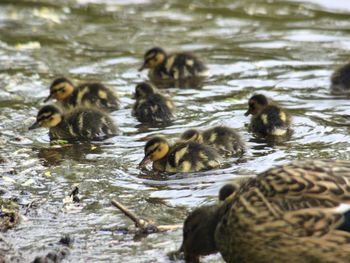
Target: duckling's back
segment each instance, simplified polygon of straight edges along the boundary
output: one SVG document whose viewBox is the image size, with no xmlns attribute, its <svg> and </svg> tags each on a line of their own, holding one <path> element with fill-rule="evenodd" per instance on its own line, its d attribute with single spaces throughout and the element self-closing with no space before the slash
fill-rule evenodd
<svg viewBox="0 0 350 263">
<path fill-rule="evenodd" d="M 118 134 L 118 130 L 113 121 L 109 116 L 109 115 L 99 110 L 92 108 L 77 108 L 69 112 L 64 115 L 63 120 L 60 124 L 50 129 L 49 136 L 50 134 L 50 139 L 56 139 L 79 140 L 86 140 L 101 139 L 112 136 Z"/>
<path fill-rule="evenodd" d="M 229 127 L 223 126 L 216 126 L 216 127 L 203 131 L 203 139 L 204 143 L 212 146 L 216 149 L 223 154 L 233 155 L 242 154 L 245 150 L 245 146 L 239 134 Z"/>
<path fill-rule="evenodd" d="M 63 106 L 66 108 L 72 108 L 84 106 L 85 107 L 95 107 L 102 110 L 111 111 L 119 109 L 119 99 L 113 91 L 109 89 L 101 83 L 86 83 L 80 85 L 74 89 L 73 94 L 63 101 Z"/>
<path fill-rule="evenodd" d="M 257 116 L 253 117 L 251 127 L 254 132 L 257 132 L 263 135 L 272 135 L 279 136 L 284 135 L 287 133 L 289 125 L 289 118 L 285 111 L 279 107 L 274 105 L 269 105 Z"/>
<path fill-rule="evenodd" d="M 156 122 L 160 123 L 161 122 L 168 122 L 172 120 L 173 116 L 174 105 L 173 102 L 160 94 L 151 94 L 146 99 L 142 99 L 136 102 L 133 109 L 133 115 L 141 122 L 148 122 L 152 123 Z"/>
<path fill-rule="evenodd" d="M 208 74 L 208 70 L 204 63 L 197 57 L 195 55 L 188 53 L 179 53 L 177 54 L 173 54 L 168 57 L 165 66 L 168 73 L 172 78 L 176 79 L 180 79 L 188 77 L 199 76 L 207 76 Z"/>
<path fill-rule="evenodd" d="M 217 167 L 221 164 L 221 159 L 218 153 L 215 149 L 210 146 L 193 142 L 186 143 L 180 143 L 173 146 L 169 153 L 167 158 L 166 171 L 171 172 L 195 172 L 212 169 Z"/>
</svg>

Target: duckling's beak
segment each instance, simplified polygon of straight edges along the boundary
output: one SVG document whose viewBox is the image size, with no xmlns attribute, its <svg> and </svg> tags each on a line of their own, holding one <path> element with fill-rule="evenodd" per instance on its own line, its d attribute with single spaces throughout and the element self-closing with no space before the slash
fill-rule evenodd
<svg viewBox="0 0 350 263">
<path fill-rule="evenodd" d="M 52 98 L 53 94 L 51 92 L 50 95 L 43 101 L 46 102 Z"/>
<path fill-rule="evenodd" d="M 139 168 L 143 168 L 149 163 L 152 161 L 150 157 L 150 155 L 146 155 L 143 159 L 139 164 L 138 166 Z"/>
<path fill-rule="evenodd" d="M 140 71 L 141 71 L 145 69 L 146 67 L 146 61 L 145 61 L 142 66 L 137 70 Z"/>
<path fill-rule="evenodd" d="M 31 125 L 28 129 L 29 130 L 35 129 L 40 127 L 39 123 L 37 121 Z"/>
<path fill-rule="evenodd" d="M 245 114 L 243 115 L 248 116 L 252 113 L 251 112 L 249 108 L 245 113 Z"/>
</svg>

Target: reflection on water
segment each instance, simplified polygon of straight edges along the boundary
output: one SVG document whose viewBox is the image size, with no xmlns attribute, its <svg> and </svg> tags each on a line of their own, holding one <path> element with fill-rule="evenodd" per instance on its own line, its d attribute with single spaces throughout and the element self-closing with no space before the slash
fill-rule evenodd
<svg viewBox="0 0 350 263">
<path fill-rule="evenodd" d="M 0 170 L 0 184 L 7 197 L 17 198 L 22 206 L 37 200 L 19 227 L 6 233 L 6 237 L 30 262 L 37 254 L 44 255 L 49 250 L 48 245 L 57 242 L 63 234 L 69 234 L 75 239 L 68 261 L 101 262 L 169 262 L 166 253 L 179 247 L 181 240 L 181 231 L 152 235 L 136 240 L 129 234 L 102 230 L 110 226 L 129 227 L 133 224 L 110 205 L 110 198 L 117 198 L 140 216 L 162 224 L 180 224 L 194 206 L 216 202 L 218 190 L 228 181 L 248 176 L 289 160 L 311 158 L 349 159 L 350 138 L 349 133 L 350 99 L 346 97 L 329 94 L 329 78 L 333 70 L 347 60 L 349 52 L 349 5 L 344 1 L 283 0 L 265 1 L 194 1 L 172 0 L 167 2 L 147 0 L 123 1 L 110 0 L 16 1 L 2 0 L 0 4 Z M 111 115 L 124 134 L 103 142 L 50 146 L 46 129 L 27 131 L 48 92 L 48 88 L 53 78 L 62 75 L 83 81 L 101 81 L 117 91 L 121 98 L 122 108 Z M 184 130 L 195 127 L 203 129 L 217 125 L 226 125 L 237 129 L 247 143 L 248 153 L 241 159 L 228 159 L 220 170 L 182 175 L 158 175 L 138 170 L 137 165 L 143 157 L 144 142 L 152 135 L 162 134 L 174 141 Z M 161 46 L 170 51 L 192 51 L 207 62 L 211 75 L 209 79 L 193 83 L 179 83 L 187 89 L 179 89 L 177 83 L 162 83 L 163 92 L 172 97 L 177 107 L 176 119 L 167 126 L 152 127 L 138 123 L 131 115 L 132 97 L 136 83 L 147 80 L 147 73 L 137 71 L 143 60 L 143 53 L 153 46 Z M 248 131 L 249 118 L 244 117 L 248 99 L 254 93 L 262 93 L 272 98 L 288 109 L 293 118 L 292 135 L 277 141 L 258 138 Z M 79 184 L 83 209 L 77 211 L 63 209 L 63 200 L 74 184 Z M 205 262 L 218 262 L 218 256 L 211 256 Z"/>
</svg>

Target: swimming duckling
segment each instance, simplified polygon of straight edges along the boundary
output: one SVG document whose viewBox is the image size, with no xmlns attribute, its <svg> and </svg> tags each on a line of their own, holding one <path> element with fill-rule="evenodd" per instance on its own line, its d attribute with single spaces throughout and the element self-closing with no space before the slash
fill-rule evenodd
<svg viewBox="0 0 350 263">
<path fill-rule="evenodd" d="M 149 162 L 153 161 L 153 169 L 162 172 L 168 172 L 172 173 L 181 172 L 183 173 L 194 172 L 216 168 L 220 165 L 221 159 L 215 149 L 209 146 L 192 142 L 178 143 L 172 146 L 171 147 L 165 138 L 157 136 L 147 142 L 145 146 L 145 156 L 138 166 L 142 168 L 146 166 Z"/>
<path fill-rule="evenodd" d="M 50 87 L 50 95 L 43 101 L 45 102 L 53 98 L 60 102 L 61 106 L 65 109 L 70 109 L 81 106 L 88 107 L 92 106 L 104 110 L 109 111 L 113 111 L 119 109 L 119 100 L 116 94 L 111 90 L 102 84 L 100 83 L 84 83 L 78 86 L 74 86 L 74 84 L 68 79 L 64 77 L 60 77 L 53 81 Z"/>
<path fill-rule="evenodd" d="M 248 102 L 249 108 L 245 114 L 245 116 L 252 114 L 251 122 L 250 127 L 253 132 L 259 133 L 263 135 L 268 135 L 281 136 L 286 135 L 289 127 L 290 121 L 289 117 L 285 111 L 280 107 L 276 104 L 272 103 L 268 98 L 261 94 L 256 94 L 251 97 Z"/>
<path fill-rule="evenodd" d="M 220 252 L 225 261 L 232 263 L 238 262 L 243 263 L 257 262 L 262 263 L 291 263 L 298 262 L 309 263 L 320 262 L 345 263 L 349 261 L 350 251 L 350 161 L 320 160 L 311 160 L 307 161 L 300 161 L 270 169 L 243 182 L 239 189 L 235 190 L 220 203 L 195 209 L 185 220 L 183 231 L 183 242 L 180 250 L 184 252 L 187 262 L 199 262 L 199 256 Z"/>
<path fill-rule="evenodd" d="M 148 68 L 149 70 L 149 77 L 156 79 L 172 79 L 177 80 L 196 76 L 200 77 L 204 77 L 208 76 L 208 70 L 204 63 L 198 58 L 194 55 L 189 53 L 183 53 L 167 54 L 162 48 L 158 47 L 154 47 L 146 52 L 144 55 L 144 62 L 139 71 Z"/>
<path fill-rule="evenodd" d="M 226 126 L 218 126 L 202 131 L 195 129 L 191 129 L 184 132 L 181 136 L 181 140 L 188 141 L 193 141 L 199 143 L 203 143 L 211 146 L 216 149 L 219 153 L 232 156 L 237 155 L 241 155 L 245 150 L 245 146 L 238 133 L 233 129 Z"/>
<path fill-rule="evenodd" d="M 51 140 L 65 139 L 66 140 L 89 140 L 100 139 L 113 136 L 117 134 L 118 130 L 109 115 L 101 111 L 94 108 L 77 108 L 63 114 L 60 109 L 53 105 L 46 105 L 39 110 L 36 121 L 29 129 L 33 129 L 41 127 L 49 128 L 49 136 Z"/>
<path fill-rule="evenodd" d="M 134 98 L 135 96 L 136 101 L 133 107 L 132 114 L 141 122 L 152 122 L 150 123 L 159 122 L 169 122 L 173 118 L 174 104 L 170 98 L 166 97 L 159 92 L 155 87 L 148 83 L 143 82 L 136 85 Z"/>
<path fill-rule="evenodd" d="M 331 79 L 331 90 L 333 94 L 345 94 L 350 92 L 350 63 L 348 63 L 340 67 L 332 74 Z"/>
</svg>

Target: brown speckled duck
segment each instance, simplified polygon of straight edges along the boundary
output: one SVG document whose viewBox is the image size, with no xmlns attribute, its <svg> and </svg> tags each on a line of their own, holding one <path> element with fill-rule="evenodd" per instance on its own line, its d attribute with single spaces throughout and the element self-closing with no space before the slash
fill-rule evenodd
<svg viewBox="0 0 350 263">
<path fill-rule="evenodd" d="M 136 117 L 140 122 L 155 123 L 165 123 L 169 122 L 173 119 L 175 106 L 171 98 L 167 97 L 162 94 L 151 84 L 146 82 L 143 82 L 136 85 L 134 98 L 135 97 L 136 101 L 133 107 L 132 115 Z"/>
<path fill-rule="evenodd" d="M 153 162 L 153 169 L 160 172 L 179 173 L 195 172 L 217 168 L 221 165 L 221 158 L 214 148 L 209 146 L 193 142 L 177 143 L 171 146 L 167 140 L 160 136 L 155 136 L 146 143 L 145 148 L 145 156 L 139 165 L 140 169 L 144 167 L 150 162 Z"/>
<path fill-rule="evenodd" d="M 288 114 L 278 105 L 268 98 L 261 94 L 256 94 L 251 97 L 248 102 L 248 109 L 244 116 L 252 115 L 250 127 L 253 132 L 260 134 L 264 136 L 270 135 L 275 136 L 282 136 L 287 134 L 289 129 L 290 122 L 290 118 Z"/>
<path fill-rule="evenodd" d="M 155 47 L 148 50 L 144 55 L 144 62 L 139 70 L 149 69 L 149 77 L 152 79 L 175 79 L 173 80 L 183 79 L 189 77 L 204 77 L 208 76 L 208 70 L 204 63 L 198 58 L 194 55 L 190 53 L 181 53 L 167 54 L 161 47 Z"/>
<path fill-rule="evenodd" d="M 249 263 L 253 262 L 264 263 L 293 263 L 297 262 L 310 263 L 345 263 L 349 261 L 350 255 L 350 161 L 318 160 L 298 161 L 271 169 L 243 182 L 237 190 L 234 186 L 224 196 L 224 201 L 220 203 L 195 209 L 185 220 L 183 233 L 184 237 L 181 249 L 185 254 L 186 262 L 199 262 L 199 256 L 220 252 L 225 261 L 231 263 Z"/>
<path fill-rule="evenodd" d="M 68 79 L 64 77 L 60 77 L 53 81 L 50 87 L 50 94 L 45 100 L 45 102 L 53 98 L 57 100 L 63 109 L 67 110 L 77 107 L 95 107 L 99 109 L 109 111 L 113 111 L 119 109 L 119 100 L 116 94 L 110 89 L 100 83 L 84 83 L 80 85 L 76 86 Z"/>
<path fill-rule="evenodd" d="M 51 140 L 57 140 L 59 139 L 73 141 L 77 140 L 82 141 L 89 140 L 102 139 L 113 136 L 118 134 L 118 130 L 112 120 L 107 113 L 93 108 L 76 108 L 68 112 L 62 112 L 57 106 L 51 105 L 46 105 L 39 110 L 36 121 L 29 129 L 33 129 L 41 127 L 49 128 L 49 136 Z"/>
</svg>

